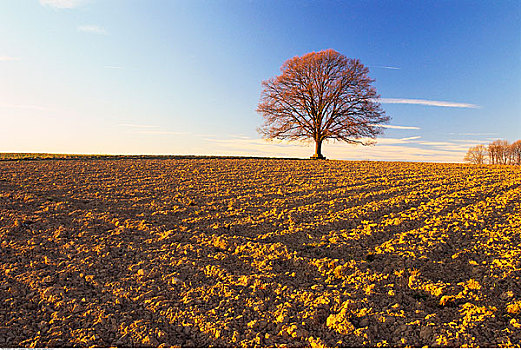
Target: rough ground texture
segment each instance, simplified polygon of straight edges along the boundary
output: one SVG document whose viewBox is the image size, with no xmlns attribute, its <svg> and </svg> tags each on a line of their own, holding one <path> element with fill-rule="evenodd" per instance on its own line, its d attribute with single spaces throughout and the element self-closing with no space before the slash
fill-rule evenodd
<svg viewBox="0 0 521 350">
<path fill-rule="evenodd" d="M 0 162 L 0 347 L 102 347 L 217 346 L 221 347 L 334 346 L 452 346 L 521 346 L 521 167 L 508 166 L 479 166 L 409 163 L 259 160 L 87 160 Z"/>
</svg>

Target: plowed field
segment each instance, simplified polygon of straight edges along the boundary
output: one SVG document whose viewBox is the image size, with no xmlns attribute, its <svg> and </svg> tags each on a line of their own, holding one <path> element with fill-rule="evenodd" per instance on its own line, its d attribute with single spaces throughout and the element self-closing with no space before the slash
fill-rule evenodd
<svg viewBox="0 0 521 350">
<path fill-rule="evenodd" d="M 263 347 L 452 346 L 521 346 L 521 167 L 411 163 L 275 160 L 186 159 L 182 160 L 51 160 L 0 163 L 0 347 L 149 347 L 178 346 Z"/>
</svg>

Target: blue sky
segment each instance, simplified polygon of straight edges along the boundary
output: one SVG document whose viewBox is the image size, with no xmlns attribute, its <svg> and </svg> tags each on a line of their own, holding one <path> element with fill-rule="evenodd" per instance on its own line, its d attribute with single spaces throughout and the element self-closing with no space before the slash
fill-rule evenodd
<svg viewBox="0 0 521 350">
<path fill-rule="evenodd" d="M 369 69 L 385 110 L 392 118 L 390 125 L 372 148 L 338 143 L 324 144 L 323 154 L 332 159 L 352 159 L 460 162 L 469 146 L 500 138 L 513 141 L 521 138 L 521 1 L 340 1 L 228 0 L 224 1 L 64 0 L 5 0 L 0 5 L 0 152 L 41 152 L 107 154 L 205 154 L 309 157 L 314 150 L 312 145 L 283 142 L 265 142 L 255 131 L 262 121 L 255 110 L 259 101 L 262 81 L 277 75 L 284 60 L 310 52 L 331 48 L 351 58 L 359 58 Z"/>
</svg>

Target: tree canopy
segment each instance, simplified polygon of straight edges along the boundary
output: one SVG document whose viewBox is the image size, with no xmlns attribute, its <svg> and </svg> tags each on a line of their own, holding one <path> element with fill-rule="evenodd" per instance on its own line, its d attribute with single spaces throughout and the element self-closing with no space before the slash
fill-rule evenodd
<svg viewBox="0 0 521 350">
<path fill-rule="evenodd" d="M 281 67 L 282 74 L 262 82 L 263 89 L 257 111 L 264 117 L 264 123 L 258 130 L 265 138 L 294 140 L 305 139 L 313 139 L 316 145 L 314 158 L 324 158 L 321 152 L 322 141 L 332 139 L 365 145 L 374 143 L 373 139 L 383 131 L 380 125 L 390 120 L 378 102 L 379 96 L 371 83 L 375 82 L 368 76 L 369 70 L 357 59 L 348 58 L 332 49 L 323 51 L 314 52 L 287 60 Z"/>
</svg>

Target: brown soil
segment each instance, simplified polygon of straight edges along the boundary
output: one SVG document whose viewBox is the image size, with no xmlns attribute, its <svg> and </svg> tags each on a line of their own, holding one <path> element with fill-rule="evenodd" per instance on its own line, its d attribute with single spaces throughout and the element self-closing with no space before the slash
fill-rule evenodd
<svg viewBox="0 0 521 350">
<path fill-rule="evenodd" d="M 188 347 L 363 346 L 512 347 L 521 345 L 521 167 L 510 166 L 480 166 L 410 163 L 268 160 L 186 159 L 180 160 L 50 160 L 0 163 L 0 347 L 158 347 L 181 346 Z"/>
</svg>

